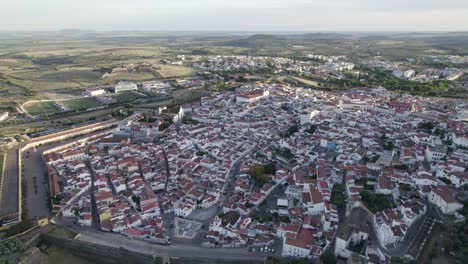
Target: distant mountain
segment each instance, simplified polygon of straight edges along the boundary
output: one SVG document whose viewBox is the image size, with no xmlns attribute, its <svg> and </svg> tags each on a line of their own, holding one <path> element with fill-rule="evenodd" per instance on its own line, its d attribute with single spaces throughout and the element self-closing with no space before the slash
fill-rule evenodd
<svg viewBox="0 0 468 264">
<path fill-rule="evenodd" d="M 270 35 L 264 34 L 257 34 L 246 38 L 237 39 L 228 41 L 220 42 L 219 45 L 226 46 L 244 47 L 256 49 L 261 48 L 277 48 L 284 47 L 290 45 L 293 41 L 290 39 L 283 36 Z"/>
<path fill-rule="evenodd" d="M 306 33 L 308 34 L 304 34 L 291 36 L 292 37 L 300 39 L 307 39 L 305 40 L 312 39 L 333 39 L 350 38 L 355 36 L 351 34 L 333 33 Z"/>
</svg>

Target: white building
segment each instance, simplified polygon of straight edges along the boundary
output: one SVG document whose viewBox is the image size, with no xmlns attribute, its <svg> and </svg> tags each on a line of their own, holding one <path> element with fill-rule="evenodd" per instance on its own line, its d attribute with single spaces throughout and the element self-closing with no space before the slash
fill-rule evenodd
<svg viewBox="0 0 468 264">
<path fill-rule="evenodd" d="M 267 90 L 262 91 L 256 90 L 253 91 L 239 95 L 236 97 L 236 101 L 242 103 L 252 103 L 257 101 L 269 95 L 269 91 Z"/>
<path fill-rule="evenodd" d="M 447 150 L 447 148 L 446 147 L 441 145 L 434 146 L 436 147 L 428 146 L 426 147 L 425 152 L 426 160 L 429 162 L 441 160 L 442 158 L 446 156 Z"/>
<path fill-rule="evenodd" d="M 6 120 L 8 118 L 9 114 L 8 112 L 4 112 L 0 111 L 0 122 Z"/>
<path fill-rule="evenodd" d="M 134 83 L 133 82 L 121 81 L 115 87 L 115 93 L 118 93 L 128 91 L 133 91 L 138 89 L 137 85 Z"/>
<path fill-rule="evenodd" d="M 400 79 L 408 79 L 415 76 L 415 71 L 410 69 L 411 70 L 396 70 L 393 72 L 393 76 Z"/>
<path fill-rule="evenodd" d="M 468 147 L 468 137 L 462 135 L 458 135 L 455 133 L 453 133 L 452 136 L 452 140 L 454 144 L 459 146 Z"/>
<path fill-rule="evenodd" d="M 99 87 L 90 87 L 92 88 L 87 88 L 84 93 L 85 96 L 97 96 L 104 95 L 106 94 L 105 90 Z"/>
<path fill-rule="evenodd" d="M 351 251 L 348 249 L 350 245 L 354 245 L 358 244 L 367 239 L 371 231 L 373 218 L 372 213 L 364 207 L 353 207 L 343 223 L 339 227 L 336 237 L 335 251 L 335 255 L 345 258 L 351 257 Z"/>
<path fill-rule="evenodd" d="M 301 240 L 297 239 L 284 238 L 284 240 L 282 252 L 282 256 L 285 257 L 289 257 L 306 258 L 306 257 L 310 256 L 311 246 L 312 245 L 308 243 Z"/>
<path fill-rule="evenodd" d="M 285 195 L 286 195 L 288 199 L 295 199 L 300 201 L 301 199 L 302 189 L 304 189 L 300 186 L 294 185 L 288 185 L 288 186 L 285 191 Z"/>
<path fill-rule="evenodd" d="M 447 214 L 455 214 L 456 211 L 461 209 L 463 208 L 463 204 L 462 204 L 455 199 L 453 195 L 454 191 L 450 187 L 446 186 L 440 186 L 436 188 L 435 188 L 430 192 L 428 196 L 429 202 L 433 204 L 438 207 L 441 211 L 442 213 Z"/>
<path fill-rule="evenodd" d="M 404 222 L 399 216 L 397 211 L 390 209 L 386 209 L 385 211 L 376 213 L 374 216 L 374 226 L 376 235 L 380 243 L 384 247 L 391 245 L 395 245 L 403 240 L 408 229 L 408 226 Z"/>
<path fill-rule="evenodd" d="M 176 216 L 180 216 L 185 217 L 195 210 L 196 206 L 194 203 L 187 201 L 185 202 L 181 202 L 177 203 L 174 207 L 174 213 Z"/>
</svg>

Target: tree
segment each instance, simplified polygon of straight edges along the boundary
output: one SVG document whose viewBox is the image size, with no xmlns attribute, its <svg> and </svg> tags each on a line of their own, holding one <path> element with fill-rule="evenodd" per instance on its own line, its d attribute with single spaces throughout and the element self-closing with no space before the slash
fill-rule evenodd
<svg viewBox="0 0 468 264">
<path fill-rule="evenodd" d="M 269 174 L 276 175 L 276 167 L 274 163 L 272 162 L 267 163 L 269 164 L 264 165 L 264 172 L 265 174 Z"/>
<path fill-rule="evenodd" d="M 159 125 L 158 129 L 159 131 L 163 131 L 167 129 L 171 124 L 172 126 L 173 120 L 167 117 L 166 117 L 163 122 Z"/>
<path fill-rule="evenodd" d="M 299 127 L 297 125 L 293 125 L 288 129 L 287 136 L 288 137 L 289 137 L 295 133 L 299 131 Z"/>
<path fill-rule="evenodd" d="M 386 150 L 393 150 L 394 146 L 393 142 L 389 141 L 390 142 L 386 142 L 383 147 L 385 151 Z"/>
<path fill-rule="evenodd" d="M 256 185 L 260 187 L 264 187 L 263 186 L 266 182 L 266 180 L 264 174 L 264 166 L 260 164 L 254 164 L 251 170 L 251 175 L 254 180 Z"/>
<path fill-rule="evenodd" d="M 131 198 L 134 203 L 139 207 L 140 207 L 140 198 L 134 195 L 133 194 Z"/>
<path fill-rule="evenodd" d="M 311 134 L 315 133 L 316 129 L 317 131 L 318 126 L 314 124 L 312 125 L 305 131 Z"/>
<path fill-rule="evenodd" d="M 391 205 L 387 197 L 387 196 L 380 194 L 372 194 L 367 191 L 368 190 L 364 190 L 360 192 L 360 193 L 362 201 L 367 208 L 374 213 L 382 211 L 387 208 L 391 208 Z"/>
<path fill-rule="evenodd" d="M 324 264 L 333 264 L 337 263 L 337 260 L 334 254 L 328 249 L 321 255 L 321 257 L 320 258 Z"/>
<path fill-rule="evenodd" d="M 344 193 L 343 189 L 340 184 L 335 184 L 333 187 L 331 197 L 331 203 L 337 206 L 338 209 L 342 209 L 343 208 L 345 204 L 345 200 Z"/>
<path fill-rule="evenodd" d="M 418 124 L 418 128 L 422 130 L 428 131 L 432 131 L 434 127 L 434 124 L 431 122 L 422 122 Z"/>
</svg>

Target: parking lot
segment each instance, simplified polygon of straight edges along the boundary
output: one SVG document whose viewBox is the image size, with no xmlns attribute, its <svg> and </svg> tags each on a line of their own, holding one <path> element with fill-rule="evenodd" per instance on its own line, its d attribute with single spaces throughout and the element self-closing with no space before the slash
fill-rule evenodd
<svg viewBox="0 0 468 264">
<path fill-rule="evenodd" d="M 47 178 L 45 165 L 42 161 L 39 149 L 30 149 L 22 153 L 23 155 L 24 173 L 23 175 L 26 182 L 26 207 L 29 218 L 38 218 L 47 217 L 50 215 L 49 211 L 49 201 L 47 189 Z"/>
</svg>

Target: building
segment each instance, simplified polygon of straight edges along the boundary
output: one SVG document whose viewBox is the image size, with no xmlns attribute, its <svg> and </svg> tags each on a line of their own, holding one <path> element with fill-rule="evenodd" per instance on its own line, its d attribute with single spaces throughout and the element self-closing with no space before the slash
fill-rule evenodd
<svg viewBox="0 0 468 264">
<path fill-rule="evenodd" d="M 354 207 L 350 212 L 343 223 L 339 227 L 336 238 L 335 251 L 335 255 L 345 258 L 349 258 L 352 252 L 349 250 L 349 246 L 358 244 L 365 240 L 367 240 L 372 228 L 373 215 L 369 210 L 363 207 Z"/>
<path fill-rule="evenodd" d="M 135 83 L 126 81 L 120 81 L 115 87 L 115 93 L 118 93 L 128 91 L 133 91 L 138 89 L 137 85 Z"/>
<path fill-rule="evenodd" d="M 292 257 L 305 258 L 309 256 L 311 249 L 312 246 L 310 242 L 308 243 L 304 241 L 297 239 L 284 238 L 285 240 L 283 244 L 282 256 L 285 257 Z"/>
<path fill-rule="evenodd" d="M 429 162 L 436 161 L 440 160 L 445 157 L 447 153 L 447 149 L 446 147 L 441 145 L 436 145 L 438 146 L 427 146 L 425 152 L 426 160 Z"/>
<path fill-rule="evenodd" d="M 454 190 L 448 186 L 438 186 L 440 187 L 433 188 L 429 194 L 428 198 L 429 202 L 433 204 L 440 209 L 442 213 L 447 214 L 455 214 L 459 210 L 463 208 L 463 204 L 458 201 L 454 196 L 455 190 Z"/>
<path fill-rule="evenodd" d="M 461 134 L 453 133 L 452 136 L 453 143 L 458 146 L 467 147 L 468 147 L 468 136 L 465 136 Z M 0 119 L 1 121 L 1 117 Z"/>
<path fill-rule="evenodd" d="M 395 245 L 403 240 L 408 229 L 408 227 L 402 219 L 396 210 L 387 209 L 382 212 L 379 212 L 374 215 L 374 226 L 376 235 L 380 243 L 384 247 L 391 245 Z"/>
<path fill-rule="evenodd" d="M 300 186 L 294 185 L 288 185 L 287 189 L 286 187 L 285 195 L 286 195 L 288 199 L 293 199 L 300 200 L 302 197 L 302 189 L 304 189 Z"/>
<path fill-rule="evenodd" d="M 393 76 L 400 79 L 408 79 L 415 76 L 415 71 L 410 69 L 411 70 L 396 70 L 393 72 Z"/>
<path fill-rule="evenodd" d="M 258 90 L 254 90 L 240 95 L 239 94 L 236 98 L 237 102 L 244 103 L 252 103 L 257 101 L 269 95 L 269 91 L 267 90 L 262 90 L 264 91 Z"/>
<path fill-rule="evenodd" d="M 8 118 L 9 114 L 8 112 L 4 112 L 0 111 L 0 122 L 4 121 Z"/>
<path fill-rule="evenodd" d="M 92 88 L 87 88 L 84 93 L 84 96 L 98 96 L 106 94 L 105 90 L 99 87 L 90 87 Z"/>
</svg>

